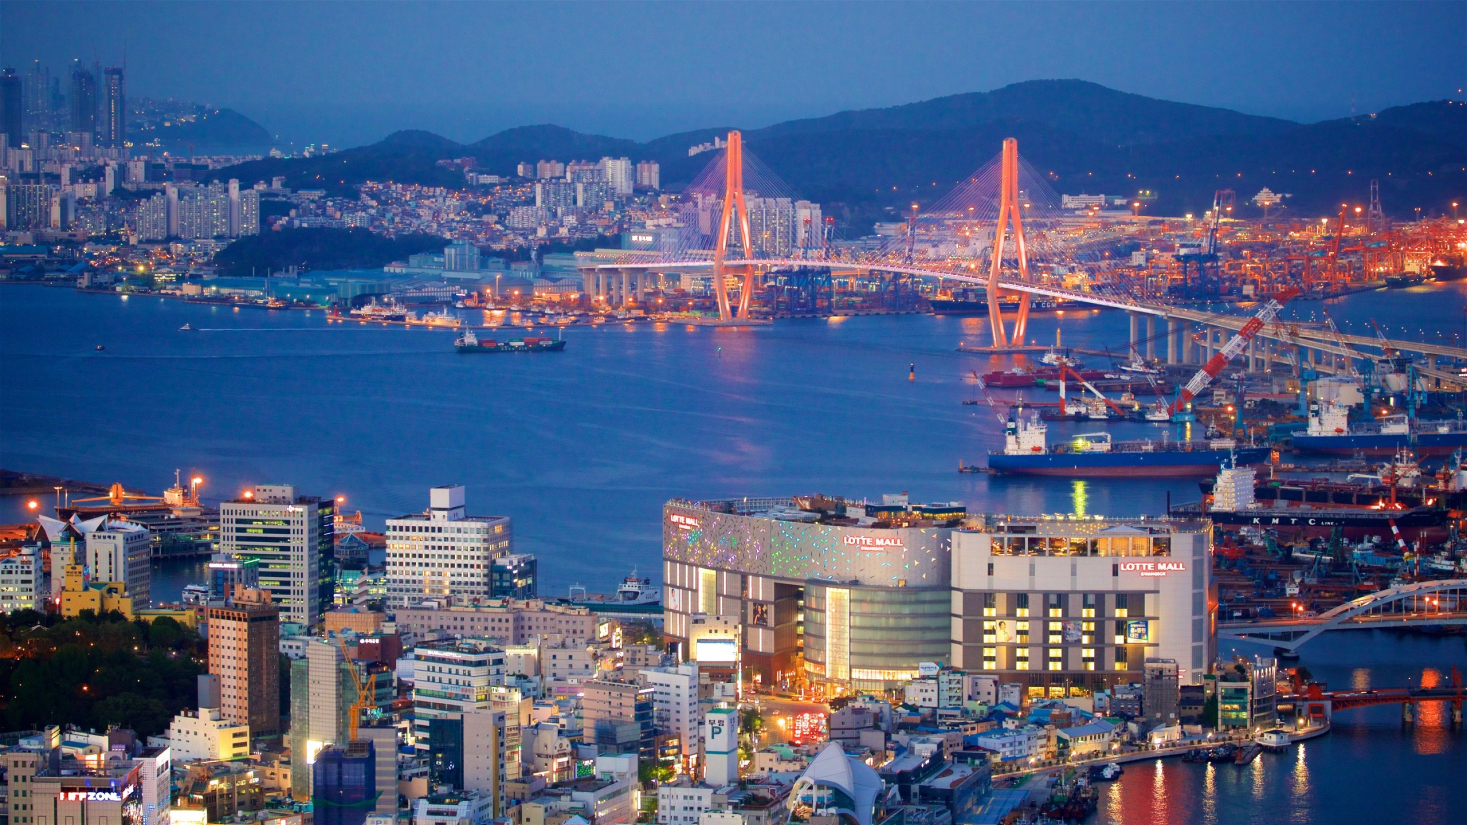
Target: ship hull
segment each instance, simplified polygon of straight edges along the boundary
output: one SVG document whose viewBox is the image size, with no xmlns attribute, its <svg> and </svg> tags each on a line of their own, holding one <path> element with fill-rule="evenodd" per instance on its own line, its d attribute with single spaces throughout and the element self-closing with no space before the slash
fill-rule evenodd
<svg viewBox="0 0 1467 825">
<path fill-rule="evenodd" d="M 1270 452 L 1263 448 L 1245 448 L 1236 450 L 1172 450 L 1151 452 L 1043 453 L 1028 455 L 988 454 L 988 465 L 991 470 L 1003 474 L 1011 474 L 1068 477 L 1116 477 L 1125 476 L 1166 477 L 1196 477 L 1216 474 L 1220 466 L 1234 459 L 1240 464 L 1266 463 Z"/>
<path fill-rule="evenodd" d="M 1338 528 L 1346 539 L 1357 540 L 1369 536 L 1390 536 L 1392 521 L 1408 541 L 1439 540 L 1447 535 L 1446 524 L 1448 516 L 1446 510 L 1429 508 L 1401 511 L 1342 509 L 1324 509 L 1302 512 L 1288 508 L 1267 508 L 1236 512 L 1209 511 L 1206 516 L 1217 525 L 1227 527 L 1251 527 L 1290 531 L 1302 536 L 1325 537 Z M 1188 515 L 1186 509 L 1173 510 L 1173 515 Z"/>
<path fill-rule="evenodd" d="M 1459 448 L 1467 448 L 1467 432 L 1456 432 L 1442 433 L 1426 430 L 1417 432 L 1415 445 L 1411 444 L 1408 434 L 1374 434 L 1313 436 L 1302 434 L 1292 436 L 1291 443 L 1294 449 L 1301 452 L 1344 454 L 1360 453 L 1372 456 L 1391 456 L 1403 449 L 1411 448 L 1419 455 L 1446 455 Z"/>
<path fill-rule="evenodd" d="M 456 352 L 463 354 L 474 354 L 485 353 L 489 354 L 506 353 L 523 353 L 556 352 L 564 350 L 566 341 L 554 341 L 542 344 L 520 346 L 500 345 L 491 346 L 471 345 L 456 345 Z"/>
</svg>

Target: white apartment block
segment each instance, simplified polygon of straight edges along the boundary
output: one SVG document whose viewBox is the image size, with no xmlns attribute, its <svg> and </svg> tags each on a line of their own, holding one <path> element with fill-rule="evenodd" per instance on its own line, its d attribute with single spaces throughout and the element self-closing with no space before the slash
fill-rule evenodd
<svg viewBox="0 0 1467 825">
<path fill-rule="evenodd" d="M 643 682 L 654 689 L 654 717 L 659 730 L 676 734 L 684 761 L 688 762 L 699 753 L 699 732 L 702 721 L 699 709 L 699 670 L 695 662 L 671 668 L 656 668 L 639 671 Z"/>
<path fill-rule="evenodd" d="M 511 520 L 506 517 L 469 516 L 465 514 L 464 488 L 460 485 L 431 488 L 429 509 L 423 513 L 388 519 L 386 564 L 389 608 L 411 607 L 423 602 L 470 604 L 487 602 L 492 596 L 492 564 L 494 559 L 511 553 Z"/>
<path fill-rule="evenodd" d="M 34 545 L 26 545 L 15 555 L 0 560 L 0 615 L 23 609 L 42 610 L 46 595 L 44 591 L 43 558 L 39 548 Z"/>
<path fill-rule="evenodd" d="M 258 485 L 238 499 L 221 503 L 220 511 L 220 551 L 243 559 L 259 559 L 259 588 L 270 592 L 274 604 L 281 609 L 281 620 L 312 626 L 322 614 L 322 559 L 332 542 L 333 504 L 315 497 L 299 496 L 292 485 Z"/>
<path fill-rule="evenodd" d="M 117 520 L 108 520 L 86 534 L 86 561 L 92 581 L 109 582 L 122 582 L 135 607 L 146 607 L 150 605 L 151 558 L 151 534 L 146 528 L 134 523 Z"/>
<path fill-rule="evenodd" d="M 600 162 L 602 174 L 613 194 L 620 197 L 626 197 L 632 195 L 635 179 L 635 173 L 634 168 L 629 158 L 617 158 L 603 157 Z"/>
</svg>

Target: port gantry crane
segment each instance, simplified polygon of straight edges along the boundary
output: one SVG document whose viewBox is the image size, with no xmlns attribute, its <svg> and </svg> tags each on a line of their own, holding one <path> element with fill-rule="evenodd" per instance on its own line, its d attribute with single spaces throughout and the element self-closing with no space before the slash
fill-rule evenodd
<svg viewBox="0 0 1467 825">
<path fill-rule="evenodd" d="M 1185 410 L 1188 403 L 1217 377 L 1231 359 L 1242 352 L 1244 348 L 1264 326 L 1274 320 L 1286 302 L 1299 294 L 1299 289 L 1288 288 L 1272 296 L 1257 313 L 1245 323 L 1241 329 L 1180 389 L 1169 412 L 1174 416 Z"/>
</svg>

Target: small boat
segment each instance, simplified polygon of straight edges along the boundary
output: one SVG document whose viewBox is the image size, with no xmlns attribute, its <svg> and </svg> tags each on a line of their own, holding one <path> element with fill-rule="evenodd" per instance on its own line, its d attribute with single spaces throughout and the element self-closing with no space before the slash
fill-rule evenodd
<svg viewBox="0 0 1467 825">
<path fill-rule="evenodd" d="M 103 345 L 99 344 L 94 348 L 98 351 L 102 351 L 106 348 Z"/>
<path fill-rule="evenodd" d="M 1090 768 L 1088 777 L 1091 782 L 1106 781 L 1113 781 L 1119 778 L 1123 771 L 1121 765 L 1115 762 L 1111 762 L 1103 765 L 1095 765 Z"/>
<path fill-rule="evenodd" d="M 1273 729 L 1260 733 L 1255 739 L 1255 743 L 1259 748 L 1272 752 L 1280 752 L 1288 748 L 1292 743 L 1287 731 L 1280 729 Z"/>
<path fill-rule="evenodd" d="M 186 323 L 178 329 L 181 331 L 193 331 L 193 328 L 190 323 Z"/>
</svg>

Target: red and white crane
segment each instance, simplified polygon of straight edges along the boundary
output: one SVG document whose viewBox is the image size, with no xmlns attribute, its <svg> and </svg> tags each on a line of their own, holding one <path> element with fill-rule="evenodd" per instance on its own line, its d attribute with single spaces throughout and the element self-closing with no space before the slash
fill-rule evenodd
<svg viewBox="0 0 1467 825">
<path fill-rule="evenodd" d="M 1274 320 L 1286 302 L 1301 293 L 1297 288 L 1287 288 L 1270 298 L 1258 312 L 1244 324 L 1242 328 L 1180 389 L 1170 411 L 1173 415 L 1183 410 L 1190 401 L 1216 378 L 1232 358 L 1238 355 L 1262 327 Z"/>
</svg>

